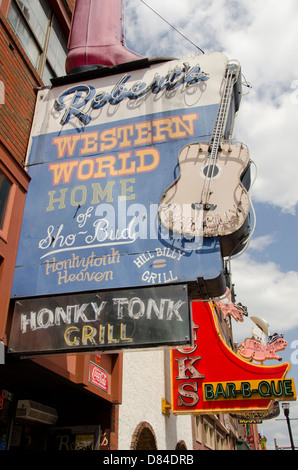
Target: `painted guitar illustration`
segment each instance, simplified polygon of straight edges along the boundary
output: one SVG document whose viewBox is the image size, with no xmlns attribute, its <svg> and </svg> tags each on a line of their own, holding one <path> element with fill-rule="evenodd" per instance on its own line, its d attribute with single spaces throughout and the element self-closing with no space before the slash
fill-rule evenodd
<svg viewBox="0 0 298 470">
<path fill-rule="evenodd" d="M 234 85 L 238 77 L 239 67 L 234 64 L 227 67 L 223 94 L 210 143 L 202 142 L 189 144 L 181 149 L 178 157 L 180 172 L 178 179 L 164 192 L 159 205 L 159 216 L 162 225 L 172 232 L 182 234 L 188 237 L 227 237 L 236 232 L 242 237 L 241 228 L 247 225 L 250 204 L 247 190 L 242 181 L 243 177 L 248 171 L 250 161 L 249 152 L 245 145 L 223 140 L 227 117 Z M 239 237 L 225 250 L 224 256 L 233 249 L 233 244 L 239 243 Z"/>
</svg>

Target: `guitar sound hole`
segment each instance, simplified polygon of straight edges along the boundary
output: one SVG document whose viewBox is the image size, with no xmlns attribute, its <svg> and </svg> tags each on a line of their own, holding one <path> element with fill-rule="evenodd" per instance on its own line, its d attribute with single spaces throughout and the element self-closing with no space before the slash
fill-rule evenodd
<svg viewBox="0 0 298 470">
<path fill-rule="evenodd" d="M 204 177 L 205 176 L 209 178 L 216 177 L 219 173 L 219 169 L 216 165 L 212 164 L 213 165 L 207 165 L 203 170 Z"/>
</svg>

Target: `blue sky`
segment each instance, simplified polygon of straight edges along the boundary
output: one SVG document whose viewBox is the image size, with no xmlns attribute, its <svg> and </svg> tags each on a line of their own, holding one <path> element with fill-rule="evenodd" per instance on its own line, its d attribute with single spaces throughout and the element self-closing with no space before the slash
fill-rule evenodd
<svg viewBox="0 0 298 470">
<path fill-rule="evenodd" d="M 223 52 L 231 59 L 239 60 L 245 80 L 251 84 L 251 88 L 243 87 L 245 93 L 236 123 L 235 138 L 249 146 L 251 158 L 257 166 L 256 180 L 251 193 L 256 215 L 256 228 L 248 249 L 231 263 L 233 280 L 236 289 L 237 301 L 247 306 L 249 316 L 261 317 L 269 323 L 270 333 L 282 333 L 288 342 L 286 350 L 281 353 L 283 360 L 291 362 L 292 366 L 289 373 L 298 387 L 298 366 L 297 362 L 298 340 L 298 253 L 297 244 L 298 224 L 297 220 L 298 188 L 297 182 L 298 166 L 297 126 L 298 122 L 298 76 L 297 43 L 298 5 L 297 0 L 251 0 L 247 2 L 239 0 L 144 0 L 156 11 L 190 40 L 205 52 Z M 129 48 L 145 57 L 162 56 L 181 58 L 199 54 L 199 50 L 172 29 L 139 0 L 126 0 L 125 39 Z M 286 421 L 269 420 L 264 422 L 258 429 L 267 437 L 267 449 L 274 449 L 274 438 L 279 446 L 290 446 Z M 247 317 L 242 325 L 234 323 L 235 342 L 250 336 L 254 323 Z M 298 402 L 290 402 L 290 417 L 298 418 Z M 294 443 L 298 448 L 298 420 L 292 423 Z M 283 419 L 283 411 L 279 417 Z"/>
</svg>

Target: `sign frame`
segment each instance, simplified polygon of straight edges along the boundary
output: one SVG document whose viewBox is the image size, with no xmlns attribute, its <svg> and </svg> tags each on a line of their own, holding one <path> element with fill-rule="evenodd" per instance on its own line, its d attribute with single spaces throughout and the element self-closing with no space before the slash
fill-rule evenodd
<svg viewBox="0 0 298 470">
<path fill-rule="evenodd" d="M 111 291 L 100 291 L 80 293 L 70 295 L 21 299 L 15 302 L 7 353 L 22 356 L 45 354 L 116 351 L 127 349 L 142 349 L 191 344 L 192 330 L 188 289 L 186 284 L 177 285 L 152 287 Z"/>
</svg>

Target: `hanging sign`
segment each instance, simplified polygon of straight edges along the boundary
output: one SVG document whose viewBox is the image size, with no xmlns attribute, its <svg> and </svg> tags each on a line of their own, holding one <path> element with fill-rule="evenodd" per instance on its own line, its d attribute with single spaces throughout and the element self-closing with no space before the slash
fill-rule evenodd
<svg viewBox="0 0 298 470">
<path fill-rule="evenodd" d="M 194 336 L 192 347 L 175 349 L 171 352 L 172 410 L 174 414 L 188 414 L 231 413 L 256 410 L 268 410 L 275 400 L 296 400 L 296 394 L 294 380 L 286 377 L 291 365 L 287 363 L 275 366 L 264 366 L 245 361 L 228 346 L 220 329 L 217 315 L 219 311 L 211 302 L 193 301 L 192 308 Z"/>
<path fill-rule="evenodd" d="M 140 347 L 144 348 L 187 344 L 191 343 L 191 325 L 187 285 L 175 285 L 134 289 L 117 291 L 103 291 L 99 292 L 17 300 L 15 304 L 8 347 L 8 352 L 18 354 L 73 352 L 110 350 Z"/>
<path fill-rule="evenodd" d="M 102 390 L 106 392 L 108 392 L 110 387 L 110 376 L 107 371 L 90 361 L 89 368 L 89 382 Z"/>
<path fill-rule="evenodd" d="M 100 290 L 188 283 L 198 286 L 197 280 L 201 279 L 209 297 L 223 295 L 225 288 L 222 258 L 218 236 L 201 237 L 185 232 L 175 233 L 160 223 L 159 209 L 163 194 L 179 176 L 179 151 L 190 143 L 210 139 L 219 106 L 223 79 L 228 62 L 226 56 L 219 52 L 182 59 L 151 64 L 148 68 L 121 73 L 105 76 L 107 68 L 98 71 L 98 76 L 76 83 L 60 85 L 39 91 L 27 159 L 27 168 L 31 178 L 24 214 L 12 292 L 12 298 L 20 298 Z M 189 219 L 189 207 L 181 208 L 186 227 Z M 233 104 L 228 122 L 231 128 L 235 113 Z"/>
<path fill-rule="evenodd" d="M 245 421 L 250 420 L 255 421 L 259 421 L 270 420 L 278 417 L 280 413 L 280 410 L 279 401 L 273 401 L 270 406 L 268 410 L 264 411 L 259 411 L 255 410 L 248 412 L 233 414 L 231 416 L 239 420 Z"/>
</svg>

